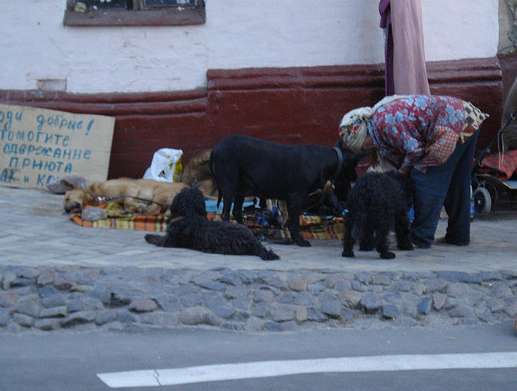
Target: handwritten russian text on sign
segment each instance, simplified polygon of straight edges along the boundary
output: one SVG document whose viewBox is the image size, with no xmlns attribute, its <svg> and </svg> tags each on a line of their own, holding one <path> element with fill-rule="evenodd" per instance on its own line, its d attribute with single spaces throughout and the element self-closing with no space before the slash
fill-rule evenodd
<svg viewBox="0 0 517 391">
<path fill-rule="evenodd" d="M 0 185 L 36 188 L 44 188 L 50 183 L 67 175 L 79 175 L 93 181 L 105 180 L 107 176 L 115 118 L 96 115 L 74 114 L 63 112 L 29 107 L 8 105 L 0 105 Z"/>
</svg>

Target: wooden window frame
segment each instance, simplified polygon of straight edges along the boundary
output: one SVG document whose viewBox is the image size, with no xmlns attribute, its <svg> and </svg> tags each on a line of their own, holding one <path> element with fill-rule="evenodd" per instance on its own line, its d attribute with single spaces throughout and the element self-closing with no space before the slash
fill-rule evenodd
<svg viewBox="0 0 517 391">
<path fill-rule="evenodd" d="M 167 26 L 200 25 L 206 23 L 205 0 L 200 0 L 199 5 L 195 6 L 177 7 L 168 7 L 137 10 L 115 9 L 108 9 L 104 8 L 85 12 L 76 12 L 68 6 L 65 12 L 63 23 L 66 26 L 80 26 L 84 27 L 105 26 Z"/>
</svg>

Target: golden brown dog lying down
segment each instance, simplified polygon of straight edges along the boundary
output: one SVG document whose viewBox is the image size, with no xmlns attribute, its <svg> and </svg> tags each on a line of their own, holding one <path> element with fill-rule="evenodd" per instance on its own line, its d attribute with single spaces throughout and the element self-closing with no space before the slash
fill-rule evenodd
<svg viewBox="0 0 517 391">
<path fill-rule="evenodd" d="M 77 189 L 71 190 L 65 193 L 64 202 L 64 208 L 67 213 L 81 211 L 84 205 L 91 204 L 95 204 L 104 201 L 117 201 L 127 211 L 140 214 L 146 214 L 155 215 L 165 212 L 171 204 L 173 199 L 186 185 L 182 183 L 166 183 L 143 179 L 120 178 L 101 182 L 94 182 L 83 189 Z"/>
</svg>

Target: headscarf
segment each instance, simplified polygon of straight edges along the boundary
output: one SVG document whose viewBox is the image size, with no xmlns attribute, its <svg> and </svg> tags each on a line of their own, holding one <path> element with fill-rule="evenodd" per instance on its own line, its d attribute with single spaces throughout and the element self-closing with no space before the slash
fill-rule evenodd
<svg viewBox="0 0 517 391">
<path fill-rule="evenodd" d="M 339 135 L 345 146 L 354 153 L 360 152 L 368 134 L 368 128 L 371 118 L 375 112 L 377 110 L 382 106 L 395 100 L 407 97 L 403 95 L 394 95 L 392 96 L 386 97 L 380 101 L 373 107 L 362 107 L 351 111 L 345 114 L 340 124 Z"/>
<path fill-rule="evenodd" d="M 368 125 L 367 123 L 370 119 L 373 113 L 372 107 L 363 107 L 351 111 L 346 114 L 341 121 L 339 134 L 345 146 L 353 152 L 359 152 L 361 149 L 368 134 Z"/>
</svg>

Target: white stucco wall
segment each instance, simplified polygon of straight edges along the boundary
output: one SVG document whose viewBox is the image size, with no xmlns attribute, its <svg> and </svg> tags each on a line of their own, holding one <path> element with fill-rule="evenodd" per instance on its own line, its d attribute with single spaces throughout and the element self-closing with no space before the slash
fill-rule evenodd
<svg viewBox="0 0 517 391">
<path fill-rule="evenodd" d="M 2 38 L 0 42 L 0 89 L 35 89 L 39 79 L 66 79 L 68 92 L 114 92 L 179 90 L 196 88 L 206 84 L 206 70 L 211 68 L 274 67 L 377 63 L 383 61 L 383 36 L 378 24 L 377 0 L 228 0 L 207 0 L 207 23 L 202 26 L 177 27 L 101 28 L 64 27 L 62 22 L 66 0 L 0 0 L 2 11 L 0 15 Z M 424 22 L 427 60 L 442 60 L 496 56 L 499 33 L 498 12 L 498 0 L 423 0 Z"/>
</svg>

